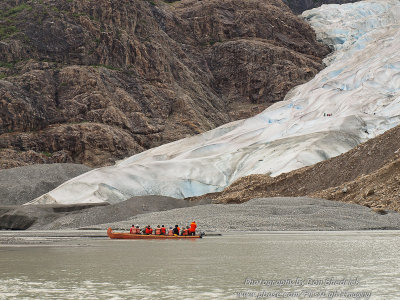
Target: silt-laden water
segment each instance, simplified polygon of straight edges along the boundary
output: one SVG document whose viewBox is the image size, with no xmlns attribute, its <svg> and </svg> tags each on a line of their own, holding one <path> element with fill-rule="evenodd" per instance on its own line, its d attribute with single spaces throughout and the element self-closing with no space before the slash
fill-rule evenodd
<svg viewBox="0 0 400 300">
<path fill-rule="evenodd" d="M 0 299 L 226 299 L 280 299 L 400 299 L 400 233 L 395 231 L 374 232 L 304 232 L 225 235 L 221 237 L 208 237 L 197 240 L 148 241 L 142 240 L 112 240 L 104 238 L 85 238 L 58 242 L 47 246 L 20 246 L 4 245 L 0 247 Z"/>
</svg>

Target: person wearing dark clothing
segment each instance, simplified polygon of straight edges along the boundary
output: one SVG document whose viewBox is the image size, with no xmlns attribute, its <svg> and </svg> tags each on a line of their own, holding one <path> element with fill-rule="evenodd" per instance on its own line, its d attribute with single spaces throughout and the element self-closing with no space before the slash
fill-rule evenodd
<svg viewBox="0 0 400 300">
<path fill-rule="evenodd" d="M 175 235 L 179 235 L 179 229 L 178 225 L 175 225 L 175 228 L 173 230 L 173 234 Z"/>
</svg>

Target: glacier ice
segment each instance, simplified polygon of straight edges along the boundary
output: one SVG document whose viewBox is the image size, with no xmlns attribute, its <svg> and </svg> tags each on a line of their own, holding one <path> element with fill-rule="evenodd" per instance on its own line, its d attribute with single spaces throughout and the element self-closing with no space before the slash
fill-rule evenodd
<svg viewBox="0 0 400 300">
<path fill-rule="evenodd" d="M 252 174 L 262 173 L 274 176 L 336 156 L 351 149 L 360 143 L 400 124 L 400 0 L 368 0 L 344 5 L 325 5 L 303 13 L 303 17 L 313 26 L 320 40 L 332 46 L 334 51 L 325 61 L 328 66 L 310 81 L 290 91 L 284 101 L 274 104 L 261 113 L 251 118 L 230 123 L 205 133 L 151 149 L 123 160 L 113 166 L 96 169 L 72 179 L 46 194 L 30 202 L 31 204 L 48 203 L 118 202 L 135 195 L 162 195 L 181 198 L 219 191 L 240 177 Z"/>
</svg>

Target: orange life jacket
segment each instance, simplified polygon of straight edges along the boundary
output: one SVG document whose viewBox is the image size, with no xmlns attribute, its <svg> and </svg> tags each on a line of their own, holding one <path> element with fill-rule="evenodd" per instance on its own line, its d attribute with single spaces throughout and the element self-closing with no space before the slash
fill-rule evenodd
<svg viewBox="0 0 400 300">
<path fill-rule="evenodd" d="M 151 228 L 146 228 L 145 233 L 148 234 L 152 234 L 153 229 Z"/>
<path fill-rule="evenodd" d="M 189 230 L 187 229 L 185 229 L 182 234 L 183 236 L 187 236 L 189 234 Z"/>
<path fill-rule="evenodd" d="M 180 227 L 178 225 L 177 229 L 179 233 L 180 231 Z"/>
<path fill-rule="evenodd" d="M 131 227 L 130 230 L 130 234 L 135 234 L 136 232 L 136 228 L 135 227 Z"/>
<path fill-rule="evenodd" d="M 160 235 L 161 233 L 161 228 L 156 228 L 155 233 L 156 235 Z"/>
<path fill-rule="evenodd" d="M 195 231 L 197 227 L 197 224 L 194 222 L 192 222 L 190 226 L 190 230 L 188 231 L 192 232 L 196 232 Z"/>
<path fill-rule="evenodd" d="M 170 229 L 168 232 L 169 237 L 170 236 L 173 236 L 173 229 Z"/>
<path fill-rule="evenodd" d="M 161 234 L 164 235 L 166 234 L 166 228 L 165 227 L 161 227 Z"/>
</svg>

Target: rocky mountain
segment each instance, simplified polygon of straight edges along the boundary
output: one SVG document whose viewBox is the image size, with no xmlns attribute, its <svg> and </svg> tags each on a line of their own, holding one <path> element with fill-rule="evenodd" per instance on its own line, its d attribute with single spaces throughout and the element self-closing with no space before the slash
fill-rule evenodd
<svg viewBox="0 0 400 300">
<path fill-rule="evenodd" d="M 398 50 L 400 35 L 398 30 L 400 17 L 400 2 L 396 0 L 369 0 L 352 4 L 325 6 L 305 12 L 303 16 L 313 25 L 318 36 L 335 49 L 328 59 L 329 65 L 308 82 L 290 91 L 283 101 L 274 104 L 254 117 L 226 124 L 210 131 L 151 149 L 123 160 L 112 166 L 97 169 L 76 178 L 31 202 L 44 203 L 119 202 L 136 195 L 161 195 L 179 198 L 185 198 L 221 191 L 240 178 L 253 174 L 265 174 L 276 176 L 335 157 L 352 149 L 358 145 L 400 124 L 400 74 L 399 70 L 400 54 Z"/>
<path fill-rule="evenodd" d="M 312 28 L 295 15 L 279 0 L 222 0 L 186 1 L 170 3 L 161 1 L 95 0 L 88 1 L 20 0 L 4 0 L 0 5 L 0 169 L 36 163 L 72 162 L 95 166 L 111 165 L 116 160 L 171 141 L 209 130 L 230 121 L 256 114 L 272 103 L 281 100 L 291 88 L 308 80 L 323 68 L 322 59 L 328 52 L 328 47 L 318 43 Z"/>
</svg>

